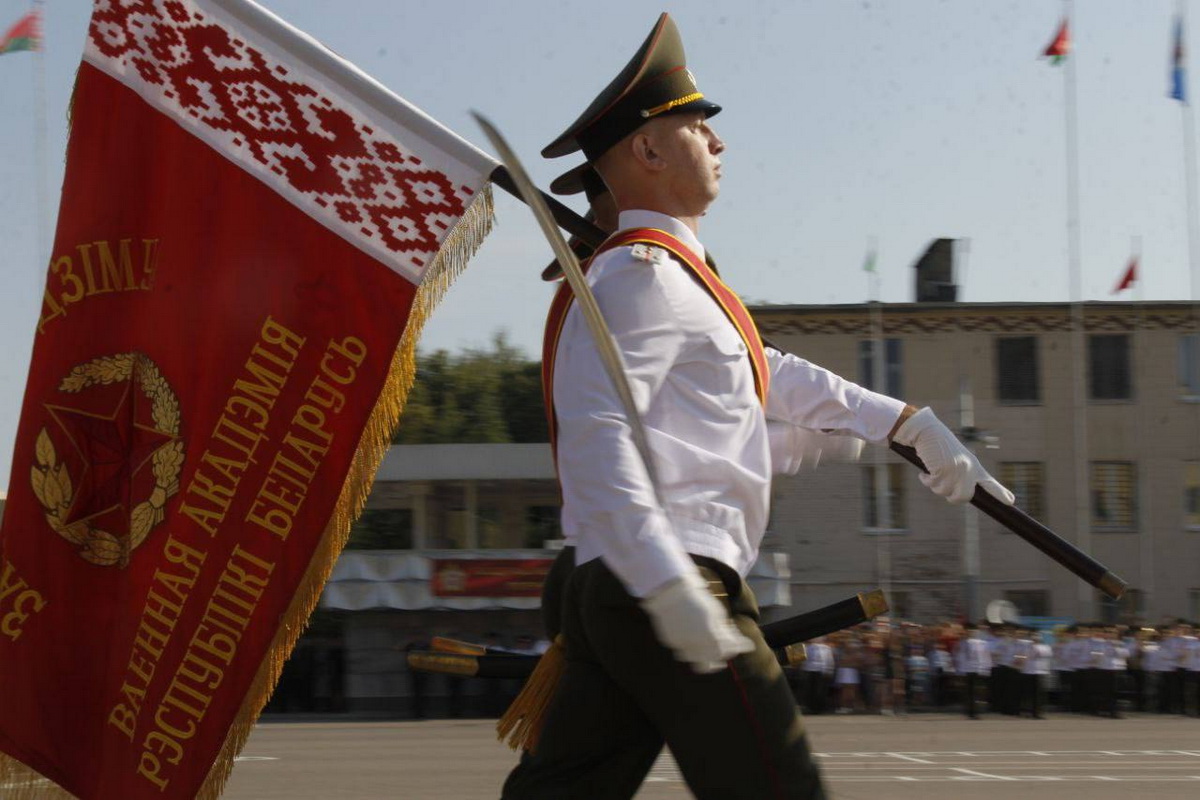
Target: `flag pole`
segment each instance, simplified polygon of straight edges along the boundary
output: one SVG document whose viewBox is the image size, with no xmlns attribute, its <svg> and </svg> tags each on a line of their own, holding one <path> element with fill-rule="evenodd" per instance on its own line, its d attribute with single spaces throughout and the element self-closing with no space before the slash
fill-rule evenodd
<svg viewBox="0 0 1200 800">
<path fill-rule="evenodd" d="M 885 448 L 875 448 L 874 456 L 875 490 L 874 502 L 876 513 L 876 562 L 879 584 L 887 597 L 891 595 L 891 569 L 890 536 L 885 533 L 891 523 L 890 483 Z M 873 236 L 868 238 L 867 265 L 869 304 L 869 316 L 872 358 L 871 381 L 875 392 L 886 393 L 885 345 L 883 339 L 883 319 L 881 301 L 881 282 L 878 266 L 878 238 Z"/>
<path fill-rule="evenodd" d="M 1140 235 L 1132 235 L 1131 240 L 1131 262 L 1133 270 L 1135 312 L 1134 331 L 1134 357 L 1133 378 L 1134 392 L 1146 385 L 1145 355 L 1144 294 L 1144 270 L 1142 262 L 1142 241 Z M 1137 497 L 1139 516 L 1138 526 L 1142 528 L 1139 538 L 1140 548 L 1140 580 L 1143 602 L 1149 602 L 1154 595 L 1154 528 L 1145 514 L 1151 507 L 1144 497 Z M 1142 403 L 1135 403 L 1135 433 L 1137 442 L 1145 441 L 1144 431 L 1145 427 L 1144 410 Z M 1148 482 L 1144 474 L 1137 477 L 1138 494 L 1146 494 Z"/>
<path fill-rule="evenodd" d="M 1087 411 L 1084 387 L 1086 357 L 1081 266 L 1081 237 L 1079 211 L 1079 179 L 1075 58 L 1073 52 L 1064 59 L 1064 108 L 1066 169 L 1068 264 L 1073 361 L 1072 365 L 1074 486 L 1076 534 L 1076 546 L 1087 553 L 1091 551 L 1088 495 L 1087 454 Z M 1092 609 L 1091 588 L 1080 583 L 1077 598 L 1078 614 L 1083 617 L 1089 616 Z M 1069 26 L 1072 19 L 1073 0 L 1064 0 L 1064 19 Z"/>
<path fill-rule="evenodd" d="M 1186 85 L 1181 83 L 1178 88 L 1180 96 L 1176 97 L 1180 105 L 1180 115 L 1184 147 L 1185 167 L 1184 171 L 1187 203 L 1187 217 L 1188 259 L 1191 288 L 1191 296 L 1194 301 L 1200 298 L 1200 277 L 1197 273 L 1197 248 L 1199 240 L 1197 220 L 1196 151 L 1195 143 L 1194 116 L 1187 94 Z M 1187 0 L 1177 0 L 1177 23 L 1180 27 L 1178 34 L 1181 38 L 1177 44 L 1182 47 L 1182 34 L 1186 30 Z M 1186 49 L 1179 54 L 1181 61 L 1175 68 L 1182 70 L 1181 81 L 1186 74 Z"/>
<path fill-rule="evenodd" d="M 1193 350 L 1194 374 L 1200 374 L 1200 261 L 1197 257 L 1197 250 L 1200 239 L 1198 232 L 1197 205 L 1197 165 L 1194 114 L 1188 95 L 1186 84 L 1187 68 L 1187 54 L 1183 39 L 1186 29 L 1188 3 L 1184 0 L 1177 0 L 1177 48 L 1174 78 L 1179 81 L 1173 89 L 1172 97 L 1179 101 L 1185 163 L 1186 211 L 1188 246 L 1188 260 L 1192 308 L 1194 345 Z"/>
<path fill-rule="evenodd" d="M 49 262 L 51 244 L 48 240 L 49 223 L 47 207 L 47 189 L 48 181 L 46 89 L 44 0 L 33 0 L 32 9 L 38 13 L 40 39 L 35 51 L 35 99 L 34 132 L 36 183 L 35 193 L 36 201 L 37 227 L 36 262 L 33 287 L 39 309 Z"/>
</svg>

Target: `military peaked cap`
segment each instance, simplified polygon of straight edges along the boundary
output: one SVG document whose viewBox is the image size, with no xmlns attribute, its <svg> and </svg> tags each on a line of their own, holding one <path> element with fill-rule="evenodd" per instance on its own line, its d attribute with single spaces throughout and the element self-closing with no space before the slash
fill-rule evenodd
<svg viewBox="0 0 1200 800">
<path fill-rule="evenodd" d="M 682 41 L 676 26 L 668 14 L 663 13 L 642 45 L 632 59 L 571 126 L 541 151 L 545 158 L 554 158 L 581 150 L 591 162 L 650 119 L 666 113 L 702 112 L 709 117 L 719 112 L 721 107 L 704 98 L 687 66 Z"/>
<path fill-rule="evenodd" d="M 597 197 L 608 192 L 608 188 L 590 162 L 584 162 L 554 179 L 550 185 L 551 192 L 558 195 L 571 195 L 583 192 L 590 203 Z"/>
</svg>

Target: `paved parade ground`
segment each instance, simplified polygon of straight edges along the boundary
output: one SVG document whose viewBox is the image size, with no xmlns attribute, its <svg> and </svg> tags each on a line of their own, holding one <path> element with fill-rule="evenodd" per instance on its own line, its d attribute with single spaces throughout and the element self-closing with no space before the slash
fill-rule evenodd
<svg viewBox="0 0 1200 800">
<path fill-rule="evenodd" d="M 920 714 L 901 718 L 870 716 L 826 716 L 807 719 L 811 742 L 823 766 L 832 798 L 843 800 L 937 800 L 1083 800 L 1200 798 L 1200 719 L 1137 714 L 1122 720 L 1053 715 L 1045 721 L 990 717 L 974 722 L 957 716 Z M 495 740 L 492 720 L 439 720 L 403 722 L 268 722 L 258 725 L 235 769 L 225 796 L 228 800 L 322 799 L 353 800 L 415 799 L 494 800 L 515 756 Z M 638 796 L 638 800 L 681 800 L 691 797 L 668 755 L 662 756 Z"/>
</svg>

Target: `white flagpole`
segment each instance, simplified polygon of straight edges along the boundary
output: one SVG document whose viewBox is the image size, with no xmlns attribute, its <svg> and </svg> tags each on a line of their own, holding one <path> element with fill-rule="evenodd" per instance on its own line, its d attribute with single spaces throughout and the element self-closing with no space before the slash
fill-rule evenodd
<svg viewBox="0 0 1200 800">
<path fill-rule="evenodd" d="M 1138 516 L 1140 555 L 1140 583 L 1143 601 L 1148 608 L 1154 593 L 1154 530 L 1149 514 L 1150 504 L 1144 500 L 1148 497 L 1147 475 L 1144 463 L 1136 476 L 1138 489 Z M 1142 261 L 1142 244 L 1140 235 L 1134 235 L 1131 240 L 1131 263 L 1133 267 L 1134 294 L 1135 310 L 1133 383 L 1135 393 L 1146 386 L 1145 352 L 1144 299 L 1144 271 Z M 1144 442 L 1144 407 L 1135 395 L 1135 429 L 1136 441 Z"/>
<path fill-rule="evenodd" d="M 1079 181 L 1075 57 L 1073 43 L 1065 58 L 1064 83 L 1068 257 L 1072 347 L 1073 425 L 1076 546 L 1085 552 L 1090 552 L 1090 523 L 1087 460 L 1087 410 L 1085 390 L 1086 362 L 1087 357 L 1081 267 L 1081 239 L 1079 209 Z M 1083 618 L 1092 617 L 1093 597 L 1091 589 L 1086 583 L 1078 582 L 1077 615 Z M 1073 0 L 1064 0 L 1064 16 L 1069 30 L 1073 20 Z"/>
<path fill-rule="evenodd" d="M 1197 256 L 1197 250 L 1200 243 L 1197 215 L 1197 165 L 1194 114 L 1189 98 L 1188 75 L 1188 55 L 1186 43 L 1187 0 L 1177 0 L 1177 23 L 1180 27 L 1181 62 L 1177 66 L 1182 70 L 1183 82 L 1181 96 L 1177 98 L 1179 103 L 1185 163 L 1184 168 L 1186 195 L 1186 212 L 1188 247 L 1188 260 L 1190 283 L 1190 295 L 1193 306 L 1193 327 L 1192 334 L 1196 339 L 1193 349 L 1195 375 L 1200 373 L 1200 260 Z"/>
<path fill-rule="evenodd" d="M 1197 247 L 1199 241 L 1197 219 L 1196 154 L 1193 112 L 1188 98 L 1187 75 L 1187 51 L 1185 46 L 1182 65 L 1184 77 L 1183 95 L 1179 100 L 1185 160 L 1185 180 L 1187 203 L 1188 260 L 1191 288 L 1191 296 L 1194 302 L 1200 296 L 1200 277 L 1197 273 Z M 1179 0 L 1177 6 L 1177 18 L 1186 35 L 1187 0 Z"/>
<path fill-rule="evenodd" d="M 44 55 L 46 38 L 44 29 L 45 23 L 44 0 L 33 0 L 32 7 L 38 14 L 41 39 L 35 52 L 35 103 L 34 126 L 35 166 L 35 189 L 37 225 L 36 263 L 33 286 L 39 309 L 45 282 L 52 244 L 49 240 L 49 216 L 47 208 L 48 164 L 47 149 L 46 76 Z"/>
<path fill-rule="evenodd" d="M 891 504 L 887 454 L 886 448 L 874 448 L 875 499 L 873 499 L 876 513 L 876 555 L 879 584 L 887 597 L 891 595 L 891 574 L 890 535 L 884 532 L 891 527 Z M 881 282 L 878 259 L 878 242 L 876 237 L 870 237 L 868 241 L 867 259 L 871 268 L 868 272 L 869 312 L 872 359 L 872 370 L 871 379 L 874 391 L 886 394 L 885 344 L 883 337 L 883 320 L 881 300 Z"/>
</svg>

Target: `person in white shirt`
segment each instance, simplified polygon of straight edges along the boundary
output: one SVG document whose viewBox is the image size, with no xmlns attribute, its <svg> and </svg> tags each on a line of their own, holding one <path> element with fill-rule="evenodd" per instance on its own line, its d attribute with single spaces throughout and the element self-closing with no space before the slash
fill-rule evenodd
<svg viewBox="0 0 1200 800">
<path fill-rule="evenodd" d="M 1195 627 L 1188 623 L 1181 623 L 1179 627 L 1182 644 L 1180 648 L 1180 661 L 1182 669 L 1180 699 L 1180 713 L 1188 714 L 1191 707 L 1190 715 L 1200 717 L 1200 639 L 1197 635 Z"/>
<path fill-rule="evenodd" d="M 1119 699 L 1120 683 L 1124 676 L 1127 668 L 1128 649 L 1120 638 L 1118 629 L 1114 625 L 1106 628 L 1098 628 L 1098 648 L 1099 652 L 1098 671 L 1099 685 L 1098 700 L 1096 712 L 1106 714 L 1113 718 L 1121 718 L 1119 707 Z"/>
<path fill-rule="evenodd" d="M 1167 690 L 1165 677 L 1170 668 L 1167 664 L 1161 644 L 1161 629 L 1150 628 L 1141 644 L 1142 664 L 1146 677 L 1147 709 L 1159 713 L 1166 713 Z"/>
<path fill-rule="evenodd" d="M 956 673 L 952 656 L 940 641 L 936 641 L 930 657 L 932 703 L 936 707 L 945 706 L 949 701 L 952 678 Z"/>
<path fill-rule="evenodd" d="M 990 646 L 992 661 L 991 679 L 989 683 L 989 699 L 992 710 L 998 713 L 1014 716 L 1018 714 L 1020 693 L 1019 674 L 1015 660 L 1017 652 L 1015 631 L 1011 624 L 1006 623 L 993 628 L 994 637 Z"/>
<path fill-rule="evenodd" d="M 1052 648 L 1041 640 L 1040 634 L 1031 629 L 1024 629 L 1018 641 L 1018 649 L 1023 701 L 1022 706 L 1028 705 L 1031 717 L 1035 719 L 1044 719 L 1041 710 L 1044 704 L 1044 682 L 1050 671 L 1050 665 L 1053 653 Z"/>
<path fill-rule="evenodd" d="M 835 667 L 833 650 L 823 636 L 805 644 L 807 656 L 802 668 L 805 678 L 805 707 L 809 713 L 822 714 L 827 711 L 831 680 Z"/>
<path fill-rule="evenodd" d="M 631 62 L 572 126 L 542 152 L 552 158 L 582 149 L 618 203 L 618 232 L 591 260 L 586 277 L 622 358 L 657 480 L 635 444 L 635 430 L 568 286 L 556 300 L 546 334 L 555 454 L 563 500 L 562 528 L 575 541 L 575 564 L 561 597 L 566 667 L 548 710 L 536 751 L 526 752 L 504 785 L 503 798 L 631 797 L 666 742 L 694 794 L 735 798 L 823 798 L 824 790 L 786 680 L 758 627 L 758 606 L 744 578 L 755 560 L 766 525 L 773 463 L 767 418 L 812 431 L 831 431 L 883 445 L 891 440 L 914 447 L 930 471 L 921 481 L 951 502 L 968 503 L 978 484 L 1008 504 L 1013 498 L 932 413 L 864 389 L 802 359 L 764 347 L 741 302 L 706 266 L 697 226 L 718 193 L 724 144 L 706 121 L 720 108 L 703 97 L 686 67 L 678 31 L 664 14 Z"/>
<path fill-rule="evenodd" d="M 1072 694 L 1074 674 L 1074 668 L 1068 656 L 1070 643 L 1074 640 L 1075 626 L 1070 626 L 1056 631 L 1056 636 L 1053 646 L 1053 668 L 1057 677 L 1058 689 L 1058 707 L 1062 710 L 1067 711 L 1072 710 Z"/>
<path fill-rule="evenodd" d="M 967 638 L 960 640 L 956 654 L 956 670 L 964 678 L 964 712 L 971 719 L 978 719 L 975 702 L 977 689 L 983 678 L 991 673 L 992 665 L 991 654 L 981 631 L 972 623 L 967 623 L 964 627 L 967 632 Z"/>
<path fill-rule="evenodd" d="M 1178 620 L 1175 624 L 1171 625 L 1166 632 L 1161 645 L 1163 659 L 1169 670 L 1166 676 L 1166 705 L 1168 713 L 1186 713 L 1186 702 L 1185 693 L 1186 685 L 1185 676 L 1186 672 L 1185 661 L 1188 644 L 1183 626 L 1184 620 Z"/>
</svg>

